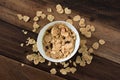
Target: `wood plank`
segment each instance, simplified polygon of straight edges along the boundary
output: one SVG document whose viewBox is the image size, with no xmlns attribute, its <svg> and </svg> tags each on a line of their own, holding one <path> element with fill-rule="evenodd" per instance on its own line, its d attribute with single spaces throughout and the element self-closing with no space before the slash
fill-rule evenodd
<svg viewBox="0 0 120 80">
<path fill-rule="evenodd" d="M 47 0 L 42 1 L 38 0 L 33 1 L 31 0 L 26 0 L 28 1 L 24 0 L 0 0 L 0 19 L 1 19 L 7 22 L 17 26 L 20 27 L 30 30 L 32 29 L 32 21 L 29 22 L 31 23 L 25 23 L 21 21 L 19 21 L 15 15 L 17 14 L 15 13 L 20 13 L 31 16 L 33 18 L 34 15 L 35 17 L 35 11 L 40 10 L 42 10 L 45 14 L 46 12 L 46 8 L 49 7 L 53 8 L 54 12 L 51 14 L 55 14 L 53 15 L 58 16 L 58 15 L 55 11 L 55 5 L 57 5 Z M 96 41 L 101 38 L 105 39 L 106 43 L 105 45 L 101 47 L 98 51 L 94 52 L 96 53 L 95 55 L 102 57 L 115 62 L 118 63 L 120 63 L 120 53 L 119 55 L 120 51 L 119 49 L 120 47 L 120 37 L 117 36 L 120 36 L 120 30 L 113 26 L 109 25 L 108 26 L 109 22 L 105 23 L 100 22 L 98 17 L 95 21 L 89 21 L 89 18 L 87 18 L 87 23 L 95 25 L 96 29 L 96 31 L 93 35 L 92 39 L 89 40 L 90 44 L 91 43 L 94 41 Z M 59 15 L 59 17 L 56 17 L 55 21 L 56 20 L 64 20 L 68 18 L 68 16 L 64 14 L 63 15 Z M 48 21 L 46 20 L 42 20 L 40 25 L 42 26 L 48 23 Z M 72 17 L 78 13 L 78 12 L 73 11 L 73 14 L 70 16 Z M 75 22 L 74 26 L 75 25 L 77 29 L 79 28 L 77 24 Z M 114 35 L 114 39 L 113 37 Z"/>
<path fill-rule="evenodd" d="M 53 67 L 54 67 L 58 70 L 61 68 L 59 64 L 58 66 L 53 65 L 49 67 L 47 65 L 47 60 L 45 63 L 37 65 L 35 65 L 31 62 L 28 61 L 25 56 L 29 53 L 33 52 L 31 51 L 31 47 L 29 46 L 30 47 L 25 47 L 21 48 L 20 45 L 20 43 L 25 41 L 28 36 L 36 38 L 34 37 L 36 37 L 36 33 L 33 33 L 29 31 L 28 35 L 25 35 L 21 32 L 22 28 L 19 28 L 12 25 L 4 22 L 2 21 L 0 21 L 0 31 L 1 29 L 0 36 L 0 55 L 2 55 L 15 60 L 26 64 L 37 68 L 41 70 L 43 70 L 47 72 L 49 72 L 49 70 Z M 67 76 L 64 76 L 62 75 L 58 72 L 57 75 L 61 77 L 65 78 L 69 80 L 79 80 L 77 79 L 90 80 L 119 80 L 120 76 L 119 73 L 120 75 L 120 64 L 116 64 L 116 63 L 110 61 L 103 58 L 100 58 L 96 56 L 94 56 L 94 58 L 92 62 L 92 64 L 85 66 L 87 67 L 82 67 L 78 66 L 77 68 L 77 72 L 74 74 L 69 73 Z M 71 59 L 74 60 L 77 55 L 76 55 Z M 18 36 L 20 37 L 15 37 Z M 17 31 L 17 35 L 16 33 Z"/>
<path fill-rule="evenodd" d="M 46 80 L 54 80 L 52 79 L 57 80 L 66 80 L 64 79 L 59 77 L 55 75 L 50 74 L 46 72 L 32 67 L 25 64 L 24 66 L 21 66 L 22 63 L 16 61 L 0 55 L 0 80 L 41 80 L 39 79 Z"/>
</svg>

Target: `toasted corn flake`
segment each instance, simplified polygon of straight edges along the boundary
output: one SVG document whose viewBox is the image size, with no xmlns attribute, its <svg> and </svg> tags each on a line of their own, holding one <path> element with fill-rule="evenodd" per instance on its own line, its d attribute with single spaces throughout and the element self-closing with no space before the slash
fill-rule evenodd
<svg viewBox="0 0 120 80">
<path fill-rule="evenodd" d="M 51 62 L 49 60 L 48 65 L 49 66 L 51 66 Z"/>
<path fill-rule="evenodd" d="M 78 70 L 74 67 L 71 67 L 70 70 L 73 74 Z"/>
<path fill-rule="evenodd" d="M 60 69 L 60 73 L 64 75 L 67 75 L 67 73 L 65 69 Z"/>
<path fill-rule="evenodd" d="M 47 12 L 52 12 L 52 9 L 51 8 L 47 8 Z"/>
<path fill-rule="evenodd" d="M 46 15 L 45 14 L 41 14 L 41 18 L 44 19 L 46 18 Z"/>
<path fill-rule="evenodd" d="M 98 42 L 94 42 L 92 46 L 94 50 L 95 49 L 98 49 L 99 47 L 99 43 Z"/>
<path fill-rule="evenodd" d="M 18 19 L 20 20 L 24 19 L 23 18 L 22 14 L 17 14 Z"/>
<path fill-rule="evenodd" d="M 33 28 L 36 29 L 40 27 L 38 23 L 36 22 L 33 23 Z"/>
<path fill-rule="evenodd" d="M 72 19 L 68 19 L 65 21 L 71 24 L 73 24 L 73 23 Z"/>
<path fill-rule="evenodd" d="M 76 62 L 78 65 L 81 61 L 81 60 L 80 56 L 77 56 L 76 58 Z"/>
<path fill-rule="evenodd" d="M 95 31 L 95 27 L 92 25 L 90 28 L 90 29 L 93 33 Z"/>
<path fill-rule="evenodd" d="M 81 17 L 79 16 L 81 15 L 77 15 L 73 17 L 73 21 L 79 21 Z"/>
<path fill-rule="evenodd" d="M 47 18 L 51 23 L 54 19 L 54 16 L 52 15 L 48 15 Z"/>
<path fill-rule="evenodd" d="M 55 68 L 52 68 L 50 71 L 51 74 L 56 74 L 57 72 Z"/>
<path fill-rule="evenodd" d="M 42 15 L 42 11 L 37 11 L 36 14 L 36 16 L 40 17 Z"/>
<path fill-rule="evenodd" d="M 28 22 L 30 18 L 29 16 L 23 16 L 23 20 L 24 22 Z"/>
<path fill-rule="evenodd" d="M 73 61 L 73 66 L 77 67 L 75 66 L 77 66 L 75 61 L 74 63 Z"/>
<path fill-rule="evenodd" d="M 72 10 L 71 12 L 71 9 L 65 8 L 64 11 L 65 9 L 65 14 L 71 14 Z"/>
<path fill-rule="evenodd" d="M 40 17 L 36 16 L 33 18 L 33 22 L 34 20 L 35 22 L 39 20 L 39 18 Z"/>
<path fill-rule="evenodd" d="M 94 49 L 93 51 L 93 48 L 89 48 L 88 52 L 91 53 L 93 53 Z"/>
<path fill-rule="evenodd" d="M 103 45 L 105 44 L 105 41 L 102 39 L 100 39 L 99 42 L 102 46 Z"/>
</svg>

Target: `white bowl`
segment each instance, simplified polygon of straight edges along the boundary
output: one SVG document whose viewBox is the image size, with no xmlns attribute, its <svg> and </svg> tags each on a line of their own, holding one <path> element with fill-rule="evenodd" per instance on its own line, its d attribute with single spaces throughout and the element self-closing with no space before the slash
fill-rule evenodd
<svg viewBox="0 0 120 80">
<path fill-rule="evenodd" d="M 37 46 L 40 53 L 44 58 L 52 62 L 63 62 L 68 60 L 72 57 L 74 56 L 78 49 L 80 44 L 80 37 L 78 32 L 74 26 L 67 22 L 63 21 L 56 21 L 49 23 L 42 28 L 39 33 L 37 39 Z M 73 52 L 68 55 L 67 57 L 59 59 L 55 59 L 51 58 L 48 56 L 46 54 L 43 48 L 43 43 L 42 42 L 44 41 L 42 41 L 45 33 L 48 28 L 53 25 L 57 23 L 63 23 L 64 24 L 76 34 L 75 48 L 74 48 Z"/>
</svg>

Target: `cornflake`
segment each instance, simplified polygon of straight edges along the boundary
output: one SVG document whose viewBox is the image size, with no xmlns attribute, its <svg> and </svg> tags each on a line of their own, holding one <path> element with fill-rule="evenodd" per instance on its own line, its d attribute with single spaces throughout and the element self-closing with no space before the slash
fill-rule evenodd
<svg viewBox="0 0 120 80">
<path fill-rule="evenodd" d="M 34 52 L 38 52 L 37 43 L 36 43 L 32 45 L 32 51 Z"/>
<path fill-rule="evenodd" d="M 33 22 L 34 20 L 35 22 L 39 20 L 39 18 L 40 17 L 36 16 L 33 18 Z"/>
<path fill-rule="evenodd" d="M 24 65 L 22 62 L 21 64 L 22 68 Z"/>
<path fill-rule="evenodd" d="M 93 53 L 94 49 L 93 51 L 93 48 L 89 48 L 88 52 L 91 53 Z"/>
<path fill-rule="evenodd" d="M 95 49 L 98 49 L 99 47 L 99 43 L 98 42 L 94 42 L 92 46 L 94 50 Z"/>
<path fill-rule="evenodd" d="M 40 17 L 42 15 L 42 11 L 37 11 L 36 14 L 37 17 Z"/>
<path fill-rule="evenodd" d="M 77 69 L 75 67 L 71 67 L 70 70 L 73 74 L 75 73 Z"/>
<path fill-rule="evenodd" d="M 95 31 L 95 27 L 92 25 L 90 28 L 90 29 L 93 33 Z"/>
<path fill-rule="evenodd" d="M 38 23 L 36 22 L 33 23 L 33 28 L 36 29 L 40 27 Z"/>
<path fill-rule="evenodd" d="M 24 22 L 28 22 L 30 18 L 29 16 L 23 16 L 23 20 Z"/>
<path fill-rule="evenodd" d="M 73 21 L 79 21 L 81 17 L 79 16 L 81 15 L 77 15 L 73 17 Z"/>
<path fill-rule="evenodd" d="M 49 66 L 51 66 L 51 62 L 49 60 L 48 65 Z"/>
<path fill-rule="evenodd" d="M 22 14 L 17 14 L 18 19 L 20 20 L 24 19 L 23 18 Z"/>
<path fill-rule="evenodd" d="M 72 19 L 68 19 L 65 21 L 71 24 L 73 24 L 73 23 Z"/>
<path fill-rule="evenodd" d="M 46 15 L 45 14 L 41 14 L 41 18 L 44 19 L 46 18 Z"/>
<path fill-rule="evenodd" d="M 51 8 L 47 8 L 47 12 L 52 12 L 52 9 Z"/>
<path fill-rule="evenodd" d="M 85 25 L 85 19 L 83 18 L 81 18 L 79 24 L 80 27 L 85 27 L 86 23 Z"/>
<path fill-rule="evenodd" d="M 52 68 L 50 71 L 51 74 L 56 74 L 57 72 L 55 68 Z"/>
<path fill-rule="evenodd" d="M 24 43 L 21 43 L 20 46 L 23 47 L 24 45 Z"/>
<path fill-rule="evenodd" d="M 73 66 L 77 67 L 75 66 L 77 66 L 75 62 L 73 62 Z"/>
<path fill-rule="evenodd" d="M 23 30 L 21 31 L 25 34 L 29 33 L 27 31 Z"/>
<path fill-rule="evenodd" d="M 59 4 L 57 5 L 56 6 L 56 11 L 60 14 L 62 14 L 64 11 L 61 5 Z"/>
<path fill-rule="evenodd" d="M 60 69 L 60 73 L 64 75 L 67 75 L 67 73 L 65 69 Z"/>
<path fill-rule="evenodd" d="M 65 14 L 71 14 L 71 9 L 65 8 L 64 11 L 65 9 Z"/>
<path fill-rule="evenodd" d="M 48 15 L 47 18 L 51 23 L 54 19 L 54 16 L 52 15 Z"/>
<path fill-rule="evenodd" d="M 77 56 L 76 58 L 76 62 L 78 65 L 81 61 L 81 60 L 80 56 Z"/>
<path fill-rule="evenodd" d="M 105 41 L 102 39 L 100 39 L 99 42 L 101 45 L 105 44 Z"/>
</svg>

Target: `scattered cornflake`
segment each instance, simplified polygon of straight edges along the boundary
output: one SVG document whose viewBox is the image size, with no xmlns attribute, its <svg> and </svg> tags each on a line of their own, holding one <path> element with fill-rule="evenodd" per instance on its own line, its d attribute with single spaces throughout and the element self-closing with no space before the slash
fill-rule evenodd
<svg viewBox="0 0 120 80">
<path fill-rule="evenodd" d="M 78 70 L 74 67 L 71 67 L 70 70 L 73 74 Z"/>
<path fill-rule="evenodd" d="M 89 48 L 88 52 L 91 53 L 93 53 L 94 49 L 93 51 L 93 48 Z"/>
<path fill-rule="evenodd" d="M 24 45 L 24 43 L 21 43 L 20 46 L 23 47 Z"/>
<path fill-rule="evenodd" d="M 90 29 L 93 33 L 95 31 L 95 27 L 92 25 L 90 28 Z"/>
<path fill-rule="evenodd" d="M 47 8 L 47 12 L 52 12 L 52 9 L 51 8 Z"/>
<path fill-rule="evenodd" d="M 37 11 L 36 14 L 36 16 L 40 17 L 42 15 L 42 11 Z"/>
<path fill-rule="evenodd" d="M 75 64 L 77 63 L 73 61 L 73 66 L 77 67 L 76 66 L 78 65 Z"/>
<path fill-rule="evenodd" d="M 67 73 L 65 69 L 60 69 L 60 73 L 64 75 L 67 75 Z"/>
<path fill-rule="evenodd" d="M 24 19 L 23 18 L 22 14 L 17 14 L 18 19 L 20 20 Z"/>
<path fill-rule="evenodd" d="M 99 42 L 102 46 L 103 45 L 105 44 L 105 41 L 102 39 L 100 39 Z"/>
<path fill-rule="evenodd" d="M 47 19 L 51 22 L 54 20 L 54 16 L 52 15 L 47 15 Z"/>
<path fill-rule="evenodd" d="M 85 27 L 86 23 L 85 25 L 85 19 L 83 18 L 81 18 L 79 24 L 80 27 Z"/>
<path fill-rule="evenodd" d="M 70 61 L 69 59 L 69 63 L 72 63 L 71 59 Z"/>
<path fill-rule="evenodd" d="M 78 51 L 79 53 L 83 53 L 83 52 L 87 51 L 88 47 L 86 45 L 82 45 L 79 49 Z"/>
<path fill-rule="evenodd" d="M 46 18 L 46 15 L 45 14 L 41 14 L 41 18 L 44 19 Z"/>
<path fill-rule="evenodd" d="M 81 15 L 77 15 L 73 17 L 73 21 L 79 21 L 81 17 L 79 16 Z"/>
<path fill-rule="evenodd" d="M 82 46 L 86 44 L 87 42 L 87 40 L 83 39 L 81 39 L 80 44 Z"/>
<path fill-rule="evenodd" d="M 40 17 L 36 16 L 33 18 L 33 22 L 34 20 L 35 22 L 39 20 L 39 18 Z"/>
<path fill-rule="evenodd" d="M 55 68 L 52 68 L 50 71 L 51 74 L 56 74 L 57 72 Z"/>
<path fill-rule="evenodd" d="M 91 38 L 92 35 L 90 31 L 88 33 L 87 31 L 84 35 L 88 38 Z"/>
<path fill-rule="evenodd" d="M 56 7 L 56 11 L 60 14 L 64 13 L 64 11 L 61 5 L 59 4 L 57 4 Z"/>
<path fill-rule="evenodd" d="M 76 58 L 76 62 L 78 65 L 81 61 L 81 60 L 80 56 L 77 56 Z"/>
<path fill-rule="evenodd" d="M 73 23 L 72 19 L 68 19 L 65 21 L 71 24 L 73 24 Z"/>
<path fill-rule="evenodd" d="M 63 66 L 64 68 L 69 66 L 69 63 L 64 63 Z"/>
<path fill-rule="evenodd" d="M 80 61 L 80 66 L 84 67 L 85 65 L 86 67 L 86 63 L 84 59 L 82 57 L 81 63 Z"/>
<path fill-rule="evenodd" d="M 23 16 L 23 20 L 24 22 L 28 22 L 30 18 L 29 16 Z"/>
<path fill-rule="evenodd" d="M 57 61 L 56 63 L 55 61 L 55 65 L 58 65 Z"/>
<path fill-rule="evenodd" d="M 23 30 L 21 31 L 25 34 L 29 33 L 27 31 Z"/>
<path fill-rule="evenodd" d="M 71 12 L 71 9 L 65 8 L 64 11 L 65 9 L 65 14 L 71 14 L 72 10 Z"/>
<path fill-rule="evenodd" d="M 25 57 L 30 61 L 34 60 L 37 55 L 38 54 L 33 54 L 35 53 L 31 54 L 30 54 Z"/>
<path fill-rule="evenodd" d="M 84 58 L 84 59 L 88 65 L 89 64 L 90 64 L 93 58 L 93 56 L 88 54 L 83 54 L 82 58 Z"/>
<path fill-rule="evenodd" d="M 32 45 L 32 51 L 34 52 L 38 52 L 37 43 L 36 43 Z"/>
<path fill-rule="evenodd" d="M 99 43 L 98 42 L 94 42 L 92 46 L 94 50 L 95 49 L 98 49 L 99 47 Z"/>
<path fill-rule="evenodd" d="M 36 29 L 40 27 L 38 23 L 36 22 L 33 23 L 33 28 Z"/>
<path fill-rule="evenodd" d="M 49 66 L 51 66 L 51 62 L 49 60 L 48 65 Z"/>
<path fill-rule="evenodd" d="M 21 64 L 22 68 L 24 65 L 22 62 Z"/>
<path fill-rule="evenodd" d="M 27 43 L 26 46 L 30 45 L 31 44 L 35 44 L 37 42 L 32 38 L 28 37 L 27 39 Z"/>
<path fill-rule="evenodd" d="M 91 28 L 91 26 L 90 25 L 86 25 L 86 28 L 88 32 Z"/>
</svg>

